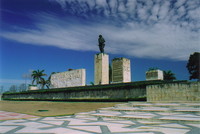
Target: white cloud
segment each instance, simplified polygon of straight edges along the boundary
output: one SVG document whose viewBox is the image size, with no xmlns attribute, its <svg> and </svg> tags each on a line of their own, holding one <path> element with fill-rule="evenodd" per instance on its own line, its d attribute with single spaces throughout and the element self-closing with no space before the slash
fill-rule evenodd
<svg viewBox="0 0 200 134">
<path fill-rule="evenodd" d="M 25 80 L 11 79 L 0 79 L 0 84 L 20 84 L 25 83 Z"/>
<path fill-rule="evenodd" d="M 175 4 L 176 8 L 178 8 L 183 5 L 186 1 L 187 0 L 177 0 Z"/>
<path fill-rule="evenodd" d="M 128 0 L 126 4 L 126 8 L 127 7 L 126 9 L 127 13 L 131 13 L 127 15 L 131 16 L 129 17 L 133 19 L 133 17 L 135 13 L 136 4 L 136 0 Z"/>
<path fill-rule="evenodd" d="M 121 1 L 119 1 L 118 11 L 121 12 L 126 12 L 125 4 L 123 0 Z"/>
<path fill-rule="evenodd" d="M 164 2 L 160 7 L 158 15 L 159 15 L 159 19 L 163 19 L 167 16 L 169 9 L 170 3 L 168 1 L 164 1 Z"/>
<path fill-rule="evenodd" d="M 182 6 L 178 9 L 177 13 L 178 11 L 179 17 L 181 17 L 186 14 L 186 11 L 184 6 Z"/>
<path fill-rule="evenodd" d="M 199 36 L 200 32 L 199 27 L 199 23 L 193 23 L 200 20 L 197 14 L 200 8 L 196 7 L 193 9 L 187 7 L 194 5 L 191 3 L 184 5 L 189 1 L 183 1 L 175 4 L 178 8 L 174 9 L 170 8 L 170 4 L 169 1 L 163 1 L 159 0 L 153 4 L 154 1 L 148 0 L 144 5 L 135 0 L 129 0 L 125 3 L 121 1 L 111 0 L 108 1 L 104 0 L 78 0 L 79 4 L 77 7 L 71 7 L 70 9 L 76 14 L 89 17 L 86 12 L 90 11 L 97 10 L 96 18 L 99 12 L 103 13 L 108 18 L 102 18 L 102 20 L 97 23 L 99 21 L 82 23 L 66 18 L 59 19 L 61 18 L 55 16 L 43 13 L 30 16 L 36 20 L 35 26 L 40 30 L 34 29 L 25 29 L 17 28 L 15 33 L 7 31 L 0 34 L 0 36 L 20 42 L 28 44 L 47 45 L 56 46 L 60 48 L 87 51 L 98 51 L 97 40 L 98 34 L 102 33 L 106 41 L 106 46 L 105 51 L 109 53 L 123 54 L 132 56 L 162 59 L 187 60 L 189 55 L 195 51 L 199 50 L 199 43 L 200 41 Z M 70 3 L 75 2 L 72 0 L 62 0 L 58 1 L 64 10 L 68 10 L 66 6 L 66 2 Z M 100 23 L 103 22 L 112 22 L 113 20 L 109 20 L 109 17 L 115 18 L 120 23 L 120 27 L 112 23 Z M 183 20 L 179 20 L 179 18 L 184 15 L 191 21 Z M 82 3 L 87 3 L 89 7 L 88 7 Z M 139 17 L 137 18 L 136 13 Z"/>
</svg>

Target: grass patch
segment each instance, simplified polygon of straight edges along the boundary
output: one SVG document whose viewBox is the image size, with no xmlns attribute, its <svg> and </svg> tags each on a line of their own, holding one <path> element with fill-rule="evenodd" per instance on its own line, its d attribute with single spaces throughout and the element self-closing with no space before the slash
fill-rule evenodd
<svg viewBox="0 0 200 134">
<path fill-rule="evenodd" d="M 97 108 L 111 107 L 117 105 L 115 104 L 120 104 L 123 102 L 115 102 L 117 103 L 111 102 L 61 102 L 43 101 L 0 101 L 0 110 L 4 111 L 20 113 L 33 115 L 47 117 L 52 116 L 71 115 L 75 114 L 76 113 L 93 111 L 99 109 Z M 44 112 L 37 111 L 40 110 L 49 110 Z"/>
</svg>

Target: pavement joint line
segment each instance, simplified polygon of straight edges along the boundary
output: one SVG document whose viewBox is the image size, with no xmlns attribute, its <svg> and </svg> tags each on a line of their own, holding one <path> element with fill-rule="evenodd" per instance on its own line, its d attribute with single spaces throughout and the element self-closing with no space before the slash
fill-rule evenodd
<svg viewBox="0 0 200 134">
<path fill-rule="evenodd" d="M 155 121 L 162 121 L 169 122 L 169 121 L 174 123 L 179 122 L 186 122 L 187 121 L 189 123 L 199 123 L 200 121 L 196 121 L 188 120 L 190 121 L 186 120 L 180 120 L 176 121 L 178 120 L 168 119 L 164 119 L 158 118 L 160 119 L 146 118 L 134 118 L 136 117 L 132 118 L 130 117 L 116 116 L 105 116 L 101 115 L 101 117 L 109 117 L 115 119 L 123 119 L 136 120 L 140 120 Z M 94 116 L 98 117 L 95 115 L 94 115 Z"/>
<path fill-rule="evenodd" d="M 108 127 L 104 125 L 100 125 L 100 128 L 103 134 L 112 134 Z"/>
<path fill-rule="evenodd" d="M 100 113 L 100 110 L 96 110 L 96 113 Z"/>
<path fill-rule="evenodd" d="M 97 117 L 97 120 L 100 121 L 104 121 L 102 117 Z"/>
<path fill-rule="evenodd" d="M 48 125 L 52 125 L 52 127 L 40 128 L 43 129 L 55 128 L 64 127 L 64 129 L 66 125 L 67 126 L 70 122 L 68 121 L 64 121 L 64 123 L 60 125 L 57 125 L 53 124 L 40 121 L 39 123 L 45 124 Z"/>
<path fill-rule="evenodd" d="M 36 120 L 34 121 L 37 122 L 38 122 L 44 119 L 46 117 L 43 117 L 39 118 Z"/>
<path fill-rule="evenodd" d="M 82 130 L 74 128 L 69 127 L 72 126 L 78 126 L 76 125 L 69 125 L 70 121 L 63 121 L 65 122 L 61 125 L 55 125 L 51 127 L 41 128 L 41 129 L 45 130 L 46 128 L 46 130 L 50 129 L 59 128 L 66 128 L 74 130 L 76 130 L 84 132 L 91 133 L 91 134 L 93 133 L 85 130 Z M 80 126 L 89 126 L 87 125 L 77 125 Z M 90 126 L 91 126 L 91 125 L 90 124 Z"/>
<path fill-rule="evenodd" d="M 66 127 L 69 129 L 75 130 L 88 133 L 91 134 L 99 134 L 97 133 L 96 133 L 89 131 L 78 129 L 70 127 Z M 80 126 L 80 125 L 79 124 L 79 126 Z"/>
<path fill-rule="evenodd" d="M 12 134 L 21 129 L 25 128 L 25 126 L 23 125 L 9 125 L 11 126 L 15 126 L 17 127 L 3 134 Z"/>
<path fill-rule="evenodd" d="M 196 132 L 200 132 L 200 128 L 195 127 L 187 124 L 184 124 L 180 123 L 180 124 L 189 128 L 190 128 L 190 132 L 189 130 L 188 134 L 192 133 L 190 134 L 195 134 Z"/>
</svg>

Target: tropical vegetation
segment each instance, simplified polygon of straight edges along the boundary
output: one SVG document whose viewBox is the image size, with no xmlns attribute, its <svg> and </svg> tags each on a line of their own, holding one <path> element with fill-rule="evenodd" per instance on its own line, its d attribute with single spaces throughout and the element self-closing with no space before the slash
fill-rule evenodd
<svg viewBox="0 0 200 134">
<path fill-rule="evenodd" d="M 45 79 L 42 77 L 47 75 L 44 73 L 43 74 L 44 70 L 39 71 L 41 70 L 33 70 L 31 76 L 33 80 L 32 79 L 32 84 L 33 86 L 36 81 L 36 85 L 39 84 L 41 84 L 39 83 Z"/>
<path fill-rule="evenodd" d="M 170 80 L 171 81 L 172 80 L 176 80 L 175 74 L 170 70 L 166 71 L 162 71 L 164 72 L 164 80 Z"/>
<path fill-rule="evenodd" d="M 200 81 L 200 53 L 198 52 L 194 52 L 194 53 L 190 55 L 187 65 L 188 66 L 186 66 L 190 75 L 189 79 L 191 80 L 194 79 L 198 79 L 196 80 Z"/>
<path fill-rule="evenodd" d="M 36 85 L 40 87 L 42 89 L 46 86 L 48 88 L 49 88 L 51 84 L 50 80 L 51 78 L 51 74 L 50 76 L 46 81 L 44 77 L 45 76 L 46 76 L 48 75 L 44 73 L 44 70 L 36 70 L 32 71 L 32 72 L 31 76 L 33 80 L 32 81 L 32 85 Z"/>
</svg>

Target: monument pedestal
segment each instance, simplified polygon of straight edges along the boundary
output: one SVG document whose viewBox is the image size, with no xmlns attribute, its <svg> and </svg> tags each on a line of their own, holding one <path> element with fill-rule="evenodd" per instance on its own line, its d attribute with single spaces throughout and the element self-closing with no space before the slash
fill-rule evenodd
<svg viewBox="0 0 200 134">
<path fill-rule="evenodd" d="M 103 53 L 98 53 L 100 54 L 96 54 L 95 57 L 95 74 L 94 78 L 95 78 L 94 84 L 97 85 L 105 84 L 109 84 L 109 56 L 107 54 Z"/>
<path fill-rule="evenodd" d="M 131 82 L 131 71 L 130 64 L 130 60 L 126 58 L 116 58 L 112 60 L 112 83 L 118 83 Z"/>
<path fill-rule="evenodd" d="M 156 69 L 158 70 L 154 70 L 148 71 L 146 73 L 146 80 L 164 80 L 164 74 L 162 70 L 160 70 Z"/>
</svg>

